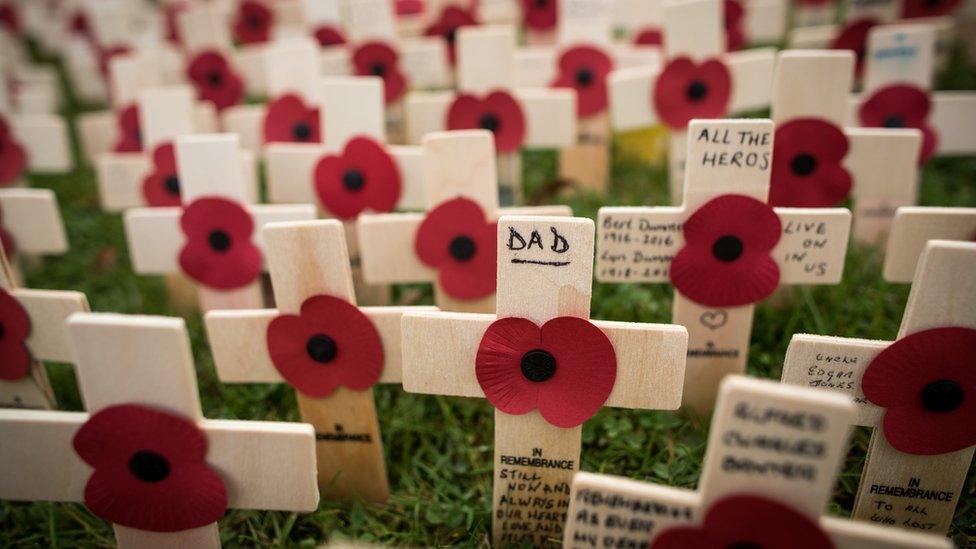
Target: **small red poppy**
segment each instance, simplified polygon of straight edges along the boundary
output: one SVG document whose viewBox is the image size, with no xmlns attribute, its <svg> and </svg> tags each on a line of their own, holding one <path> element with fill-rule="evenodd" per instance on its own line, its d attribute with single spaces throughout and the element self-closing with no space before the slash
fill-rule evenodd
<svg viewBox="0 0 976 549">
<path fill-rule="evenodd" d="M 321 47 L 326 47 L 346 44 L 346 37 L 339 27 L 327 24 L 322 24 L 317 27 L 312 34 Z"/>
<path fill-rule="evenodd" d="M 380 76 L 384 81 L 385 103 L 389 104 L 398 100 L 405 91 L 407 84 L 406 77 L 399 69 L 399 57 L 397 51 L 387 44 L 379 41 L 372 41 L 360 45 L 354 51 L 352 57 L 356 75 L 361 76 Z"/>
<path fill-rule="evenodd" d="M 220 53 L 214 50 L 202 52 L 193 57 L 187 68 L 188 77 L 193 83 L 198 95 L 201 99 L 211 101 L 217 109 L 221 110 L 239 103 L 243 95 L 243 81 L 233 70 L 226 58 Z"/>
<path fill-rule="evenodd" d="M 885 438 L 897 450 L 914 455 L 932 455 L 948 453 L 976 445 L 976 367 L 976 330 L 962 327 L 944 327 L 920 331 L 901 338 L 882 351 L 871 361 L 862 378 L 862 390 L 870 402 L 885 409 L 883 424 Z"/>
<path fill-rule="evenodd" d="M 659 118 L 672 129 L 684 130 L 692 119 L 708 119 L 721 118 L 726 114 L 731 96 L 732 76 L 725 64 L 719 59 L 709 59 L 697 65 L 690 57 L 678 57 L 671 60 L 658 76 L 653 91 L 653 102 Z"/>
<path fill-rule="evenodd" d="M 878 89 L 859 107 L 860 124 L 865 127 L 912 128 L 920 130 L 924 135 L 918 163 L 923 164 L 929 160 L 934 153 L 938 142 L 938 136 L 932 127 L 926 122 L 932 107 L 928 92 L 915 86 L 906 84 L 895 84 Z"/>
<path fill-rule="evenodd" d="M 395 12 L 397 16 L 405 16 L 418 15 L 422 13 L 424 9 L 424 0 L 395 0 Z"/>
<path fill-rule="evenodd" d="M 846 199 L 852 186 L 852 177 L 841 163 L 848 151 L 848 139 L 842 130 L 828 121 L 817 118 L 801 118 L 789 121 L 778 127 L 775 133 L 769 203 L 774 206 L 793 207 L 833 207 Z"/>
<path fill-rule="evenodd" d="M 166 2 L 163 9 L 164 13 L 165 34 L 167 41 L 173 44 L 181 44 L 181 39 L 179 33 L 178 17 L 180 13 L 187 9 L 188 5 L 184 1 Z"/>
<path fill-rule="evenodd" d="M 449 130 L 472 129 L 485 129 L 493 133 L 496 150 L 505 153 L 518 151 L 521 146 L 525 136 L 526 127 L 525 120 L 520 104 L 511 94 L 503 90 L 493 90 L 482 99 L 472 94 L 459 94 L 452 103 L 447 114 L 447 126 Z"/>
<path fill-rule="evenodd" d="M 665 530 L 652 542 L 652 549 L 676 549 L 742 547 L 761 547 L 767 549 L 834 549 L 834 544 L 817 522 L 789 507 L 766 497 L 751 495 L 731 495 L 714 502 L 710 505 L 700 526 L 676 526 Z"/>
<path fill-rule="evenodd" d="M 321 141 L 318 108 L 307 106 L 297 94 L 285 94 L 272 101 L 268 106 L 263 125 L 263 134 L 265 143 L 278 142 L 312 143 Z"/>
<path fill-rule="evenodd" d="M 636 32 L 632 42 L 637 45 L 662 46 L 664 45 L 664 40 L 663 33 L 659 27 L 646 27 Z"/>
<path fill-rule="evenodd" d="M 455 48 L 457 30 L 462 27 L 477 25 L 477 22 L 472 13 L 465 9 L 455 5 L 447 5 L 441 12 L 439 18 L 432 24 L 425 29 L 425 36 L 442 36 L 448 48 L 449 59 L 451 64 L 454 65 L 456 58 L 456 46 Z"/>
<path fill-rule="evenodd" d="M 384 365 L 384 350 L 379 333 L 368 317 L 355 306 L 342 299 L 326 295 L 317 295 L 303 301 L 299 315 L 281 315 L 272 320 L 267 329 L 267 345 L 271 359 L 281 375 L 302 394 L 315 398 L 328 397 L 340 386 L 359 391 L 371 388 L 379 379 Z"/>
<path fill-rule="evenodd" d="M 847 23 L 836 37 L 830 47 L 830 49 L 834 49 L 849 50 L 853 51 L 856 57 L 856 66 L 855 73 L 858 77 L 863 73 L 864 61 L 866 56 L 867 40 L 868 35 L 871 29 L 879 23 L 875 20 L 866 18 L 859 18 Z"/>
<path fill-rule="evenodd" d="M 0 27 L 5 29 L 12 34 L 16 36 L 20 35 L 22 30 L 20 17 L 17 6 L 7 3 L 0 4 Z"/>
<path fill-rule="evenodd" d="M 94 469 L 85 486 L 85 505 L 95 515 L 116 524 L 145 531 L 172 532 L 187 530 L 213 523 L 223 516 L 227 507 L 227 492 L 221 477 L 205 462 L 208 446 L 207 435 L 192 422 L 180 416 L 136 404 L 121 404 L 105 408 L 90 416 L 74 435 L 73 446 L 78 455 Z"/>
<path fill-rule="evenodd" d="M 962 0 L 904 0 L 902 7 L 902 18 L 913 18 L 943 16 L 951 13 L 962 4 Z"/>
<path fill-rule="evenodd" d="M 119 112 L 117 116 L 117 124 L 119 135 L 114 148 L 114 152 L 138 152 L 142 150 L 141 131 L 139 121 L 139 114 L 137 105 L 133 104 L 126 107 Z"/>
<path fill-rule="evenodd" d="M 266 42 L 271 38 L 271 30 L 274 17 L 272 11 L 261 2 L 256 0 L 245 0 L 239 4 L 233 25 L 233 34 L 235 41 L 241 44 L 252 44 Z"/>
<path fill-rule="evenodd" d="M 726 47 L 728 51 L 735 51 L 740 49 L 745 45 L 746 41 L 744 27 L 744 8 L 742 4 L 739 0 L 724 0 L 724 24 L 727 42 Z"/>
<path fill-rule="evenodd" d="M 527 28 L 538 31 L 544 31 L 553 29 L 556 24 L 558 16 L 558 4 L 557 0 L 521 0 L 523 25 Z"/>
<path fill-rule="evenodd" d="M 683 225 L 686 244 L 676 255 L 670 268 L 670 278 L 677 291 L 695 302 L 711 307 L 732 307 L 754 303 L 770 295 L 777 287 L 779 280 L 779 268 L 769 254 L 781 238 L 781 222 L 773 209 L 766 204 L 748 196 L 728 194 L 713 199 L 698 209 Z"/>
<path fill-rule="evenodd" d="M 86 13 L 83 9 L 79 9 L 74 12 L 69 21 L 69 30 L 71 34 L 88 40 L 92 40 L 91 30 Z"/>
<path fill-rule="evenodd" d="M 16 251 L 16 243 L 11 233 L 4 226 L 2 218 L 2 208 L 0 208 L 0 248 L 7 258 L 12 258 Z M 0 338 L 2 338 L 2 333 L 0 333 Z"/>
<path fill-rule="evenodd" d="M 24 149 L 14 136 L 4 116 L 0 113 L 0 186 L 6 186 L 19 180 L 26 168 L 27 155 Z"/>
<path fill-rule="evenodd" d="M 186 274 L 203 285 L 222 290 L 236 289 L 252 282 L 260 275 L 262 264 L 262 254 L 251 240 L 254 230 L 254 223 L 249 213 L 240 205 L 227 199 L 216 197 L 204 197 L 196 200 L 186 207 L 181 218 L 181 228 L 186 237 L 186 243 L 179 254 L 179 263 Z"/>
<path fill-rule="evenodd" d="M 0 380 L 7 381 L 15 381 L 25 377 L 29 374 L 31 365 L 31 357 L 25 343 L 31 332 L 31 325 L 29 316 L 23 307 L 7 290 L 0 288 Z"/>
<path fill-rule="evenodd" d="M 146 204 L 153 207 L 164 207 L 177 206 L 181 205 L 180 184 L 175 155 L 175 150 L 172 143 L 165 143 L 156 147 L 152 157 L 154 166 L 152 172 L 143 180 L 142 191 Z"/>
<path fill-rule="evenodd" d="M 558 62 L 559 72 L 551 87 L 574 88 L 577 93 L 577 117 L 586 117 L 601 113 L 606 109 L 608 101 L 606 78 L 613 68 L 613 63 L 611 58 L 599 48 L 591 46 L 575 46 L 562 52 Z"/>
<path fill-rule="evenodd" d="M 515 415 L 525 414 L 537 408 L 545 420 L 556 427 L 569 428 L 578 426 L 594 415 L 605 403 L 615 384 L 617 366 L 614 348 L 608 337 L 588 320 L 574 317 L 559 317 L 548 321 L 541 328 L 526 318 L 508 317 L 497 320 L 491 324 L 482 338 L 476 358 L 476 374 L 480 385 L 489 401 L 500 411 Z"/>
<path fill-rule="evenodd" d="M 315 190 L 322 205 L 338 218 L 345 220 L 355 219 L 361 212 L 368 209 L 375 212 L 388 212 L 394 209 L 401 194 L 401 175 L 398 167 L 382 145 L 367 137 L 359 136 L 348 141 L 341 155 L 326 155 L 319 160 L 314 171 Z"/>
<path fill-rule="evenodd" d="M 415 236 L 415 251 L 423 264 L 439 270 L 438 279 L 441 286 L 448 295 L 458 299 L 477 299 L 493 294 L 496 288 L 497 251 L 496 246 L 496 221 L 489 222 L 480 206 L 470 199 L 459 197 L 440 204 L 426 215 Z"/>
</svg>

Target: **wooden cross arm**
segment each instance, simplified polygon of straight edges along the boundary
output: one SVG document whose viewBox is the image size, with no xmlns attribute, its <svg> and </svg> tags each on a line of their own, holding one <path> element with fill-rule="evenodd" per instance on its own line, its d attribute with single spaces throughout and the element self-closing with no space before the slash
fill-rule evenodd
<svg viewBox="0 0 976 549">
<path fill-rule="evenodd" d="M 11 188 L 0 190 L 0 205 L 3 215 L 3 225 L 9 231 L 15 242 L 18 250 L 25 253 L 40 254 L 62 254 L 68 251 L 68 240 L 61 216 L 57 197 L 54 192 L 48 189 Z"/>
<path fill-rule="evenodd" d="M 950 549 L 956 546 L 950 540 L 943 536 L 877 525 L 865 522 L 837 517 L 821 517 L 820 523 L 821 528 L 829 534 L 834 544 L 835 549 Z"/>
<path fill-rule="evenodd" d="M 91 473 L 91 468 L 80 459 L 71 448 L 71 441 L 75 433 L 88 418 L 88 413 L 42 410 L 0 409 L 0 440 L 6 441 L 0 447 L 0 459 L 4 464 L 4 474 L 0 476 L 0 499 L 19 501 L 45 501 L 82 502 L 84 497 L 84 487 Z"/>
<path fill-rule="evenodd" d="M 65 172 L 73 169 L 73 161 L 69 141 L 67 124 L 60 116 L 49 114 L 19 114 L 10 116 L 11 130 L 19 142 L 23 145 L 27 152 L 28 170 L 34 172 Z"/>
<path fill-rule="evenodd" d="M 33 358 L 44 361 L 69 362 L 73 360 L 72 349 L 65 326 L 66 319 L 74 313 L 88 311 L 88 304 L 85 294 L 80 292 L 21 289 L 15 289 L 11 293 L 21 304 L 27 312 L 32 326 L 31 333 L 26 343 Z"/>
<path fill-rule="evenodd" d="M 936 132 L 938 139 L 935 153 L 941 155 L 960 155 L 973 154 L 976 149 L 976 132 L 971 131 L 976 125 L 976 93 L 969 91 L 939 91 L 931 93 L 931 107 L 928 122 Z M 858 112 L 862 102 L 867 98 L 863 95 L 851 97 L 849 104 L 848 125 L 859 125 Z"/>
<path fill-rule="evenodd" d="M 780 284 L 839 284 L 843 274 L 852 218 L 850 210 L 843 208 L 773 208 L 780 219 L 783 231 L 780 241 L 771 253 L 780 268 Z"/>
<path fill-rule="evenodd" d="M 913 206 L 904 206 L 897 209 L 892 225 L 884 261 L 883 276 L 888 281 L 895 282 L 910 283 L 913 279 L 919 258 L 927 242 L 932 239 L 969 241 L 976 237 L 976 208 L 917 207 Z"/>
</svg>

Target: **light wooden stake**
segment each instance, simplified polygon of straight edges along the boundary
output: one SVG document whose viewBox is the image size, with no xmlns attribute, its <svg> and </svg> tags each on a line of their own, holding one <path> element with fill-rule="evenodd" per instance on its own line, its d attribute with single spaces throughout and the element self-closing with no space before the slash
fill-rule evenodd
<svg viewBox="0 0 976 549">
<path fill-rule="evenodd" d="M 883 269 L 883 279 L 892 282 L 911 283 L 915 274 L 918 260 L 929 240 L 949 240 L 976 241 L 976 208 L 916 207 L 899 207 L 895 214 L 887 247 Z"/>
</svg>

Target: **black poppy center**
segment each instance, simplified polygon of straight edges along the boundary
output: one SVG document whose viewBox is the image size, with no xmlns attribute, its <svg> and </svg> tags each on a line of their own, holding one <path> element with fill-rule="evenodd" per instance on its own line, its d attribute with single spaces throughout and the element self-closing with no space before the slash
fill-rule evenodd
<svg viewBox="0 0 976 549">
<path fill-rule="evenodd" d="M 801 177 L 809 175 L 814 172 L 817 166 L 817 159 L 809 153 L 803 153 L 795 156 L 791 162 L 791 171 L 796 175 Z"/>
<path fill-rule="evenodd" d="M 708 95 L 708 86 L 703 82 L 699 80 L 694 80 L 687 85 L 685 89 L 685 94 L 687 99 L 692 102 L 700 102 Z"/>
<path fill-rule="evenodd" d="M 5 332 L 4 327 L 2 323 L 0 323 L 0 340 L 2 340 L 4 336 Z"/>
<path fill-rule="evenodd" d="M 213 231 L 209 234 L 208 241 L 210 246 L 214 251 L 223 252 L 227 250 L 231 245 L 231 238 L 225 231 L 218 229 Z"/>
<path fill-rule="evenodd" d="M 262 17 L 258 15 L 253 15 L 246 18 L 246 23 L 250 28 L 255 29 L 259 29 L 263 27 L 264 21 Z"/>
<path fill-rule="evenodd" d="M 926 7 L 931 8 L 940 7 L 943 2 L 943 0 L 923 0 L 923 3 Z"/>
<path fill-rule="evenodd" d="M 207 81 L 210 85 L 214 87 L 218 87 L 222 85 L 223 79 L 223 73 L 216 71 L 212 71 L 207 76 Z"/>
<path fill-rule="evenodd" d="M 742 255 L 744 247 L 741 239 L 733 235 L 724 235 L 715 241 L 712 248 L 713 256 L 720 261 L 725 262 L 731 262 L 736 260 Z"/>
<path fill-rule="evenodd" d="M 294 138 L 300 141 L 306 141 L 310 138 L 311 134 L 311 128 L 309 124 L 305 122 L 296 122 L 292 127 L 292 134 Z"/>
<path fill-rule="evenodd" d="M 383 77 L 386 71 L 386 67 L 380 63 L 376 63 L 371 66 L 370 72 L 375 76 Z"/>
<path fill-rule="evenodd" d="M 343 175 L 342 185 L 350 192 L 356 192 L 362 189 L 365 184 L 365 176 L 358 170 L 353 169 L 346 171 Z"/>
<path fill-rule="evenodd" d="M 751 541 L 738 541 L 730 543 L 726 546 L 726 549 L 763 549 L 763 545 L 759 543 Z"/>
<path fill-rule="evenodd" d="M 547 0 L 533 0 L 533 5 L 538 9 L 544 9 L 548 7 L 549 1 Z"/>
<path fill-rule="evenodd" d="M 444 34 L 444 38 L 449 45 L 455 44 L 456 38 L 457 28 L 451 28 L 446 30 Z"/>
<path fill-rule="evenodd" d="M 138 451 L 132 455 L 129 461 L 128 466 L 131 473 L 138 479 L 144 482 L 152 483 L 161 481 L 168 477 L 170 473 L 170 465 L 167 459 L 160 454 L 150 451 Z"/>
<path fill-rule="evenodd" d="M 578 85 L 582 87 L 586 87 L 593 83 L 594 77 L 593 72 L 588 68 L 582 68 L 577 71 L 575 76 L 575 80 Z"/>
<path fill-rule="evenodd" d="M 449 245 L 449 254 L 455 259 L 462 262 L 470 260 L 475 254 L 477 250 L 477 246 L 473 239 L 465 235 L 460 235 L 453 238 Z"/>
<path fill-rule="evenodd" d="M 922 389 L 921 396 L 923 406 L 928 410 L 935 413 L 946 413 L 954 411 L 963 403 L 965 396 L 963 389 L 957 382 L 950 380 L 939 380 L 928 384 Z"/>
<path fill-rule="evenodd" d="M 491 113 L 487 113 L 482 115 L 479 119 L 479 128 L 490 131 L 494 133 L 499 129 L 500 125 L 500 120 L 495 114 Z"/>
<path fill-rule="evenodd" d="M 556 368 L 556 360 L 549 352 L 539 349 L 528 351 L 523 356 L 520 363 L 522 374 L 529 380 L 535 382 L 542 382 L 548 380 L 555 374 Z"/>
<path fill-rule="evenodd" d="M 180 187 L 179 178 L 175 175 L 171 175 L 164 180 L 164 186 L 167 192 L 173 195 L 178 196 L 180 193 Z"/>
<path fill-rule="evenodd" d="M 334 340 L 330 337 L 324 334 L 316 334 L 307 340 L 306 351 L 310 358 L 316 362 L 324 364 L 330 362 L 336 357 L 338 349 Z"/>
<path fill-rule="evenodd" d="M 887 128 L 905 128 L 905 123 L 904 119 L 900 116 L 896 115 L 891 115 L 884 119 L 883 126 Z"/>
</svg>

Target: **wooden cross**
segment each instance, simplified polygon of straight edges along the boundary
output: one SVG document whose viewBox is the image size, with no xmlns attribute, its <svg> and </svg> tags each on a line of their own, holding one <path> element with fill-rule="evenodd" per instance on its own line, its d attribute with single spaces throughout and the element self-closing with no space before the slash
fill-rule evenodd
<svg viewBox="0 0 976 549">
<path fill-rule="evenodd" d="M 537 547 L 560 535 L 567 516 L 570 478 L 579 468 L 582 423 L 603 406 L 637 409 L 676 409 L 681 401 L 687 334 L 681 326 L 596 321 L 589 323 L 594 226 L 591 219 L 532 216 L 502 216 L 498 223 L 498 301 L 497 314 L 407 313 L 402 320 L 404 390 L 408 392 L 486 398 L 495 406 L 494 488 L 492 501 L 493 539 L 495 545 L 527 543 Z M 601 375 L 601 367 L 606 364 L 594 345 L 581 345 L 574 351 L 569 341 L 589 340 L 589 329 L 606 336 L 616 363 L 612 379 Z M 505 328 L 498 324 L 517 319 L 535 335 L 520 334 L 489 344 Z M 576 351 L 589 357 L 583 361 L 590 372 L 573 382 Z M 486 370 L 482 353 L 498 353 L 492 361 L 504 369 Z M 569 316 L 579 320 L 574 325 L 588 325 L 588 329 L 560 330 Z M 560 390 L 550 379 L 564 383 L 565 393 Z M 503 356 L 502 347 L 520 356 Z M 536 329 L 544 324 L 541 340 Z M 507 401 L 501 394 L 517 395 Z"/>
<path fill-rule="evenodd" d="M 741 376 L 730 376 L 722 382 L 697 490 L 664 486 L 617 477 L 582 472 L 575 475 L 563 544 L 566 548 L 617 547 L 657 547 L 659 543 L 673 548 L 677 539 L 684 539 L 691 546 L 723 546 L 734 541 L 762 546 L 766 533 L 774 535 L 779 546 L 790 546 L 789 537 L 796 536 L 796 543 L 817 541 L 812 536 L 824 537 L 838 549 L 952 548 L 952 543 L 940 536 L 906 532 L 823 514 L 843 460 L 855 407 L 834 395 Z M 778 510 L 775 516 L 768 512 L 759 513 L 758 505 Z M 735 520 L 735 533 L 728 532 L 729 520 Z M 680 538 L 672 538 L 679 532 L 685 534 Z"/>
<path fill-rule="evenodd" d="M 840 393 L 857 406 L 857 414 L 851 424 L 878 427 L 873 432 L 853 512 L 853 518 L 891 526 L 944 534 L 949 528 L 976 446 L 971 446 L 950 452 L 924 451 L 927 455 L 900 451 L 887 441 L 893 430 L 912 428 L 892 422 L 886 415 L 891 411 L 868 400 L 862 387 L 862 377 L 879 354 L 903 343 L 904 339 L 935 328 L 951 327 L 976 329 L 976 243 L 937 241 L 928 242 L 922 255 L 896 341 L 892 342 L 797 334 L 791 340 L 783 370 L 783 382 L 817 388 L 823 391 Z M 940 400 L 932 404 L 929 387 L 933 384 L 953 384 L 952 375 L 942 376 L 937 372 L 942 365 L 928 353 L 915 355 L 912 367 L 933 372 L 932 383 L 921 382 L 918 398 L 922 403 L 919 413 L 932 417 L 952 410 L 932 407 L 946 401 Z M 908 370 L 889 380 L 892 386 L 905 381 Z M 941 427 L 937 421 L 929 421 L 923 429 L 930 431 Z M 940 422 L 961 421 L 956 417 L 936 416 Z M 972 398 L 967 387 L 961 398 Z"/>
<path fill-rule="evenodd" d="M 671 277 L 671 266 L 676 254 L 685 249 L 700 249 L 707 254 L 699 268 L 700 273 L 718 273 L 733 265 L 741 255 L 724 255 L 716 248 L 719 238 L 708 248 L 687 247 L 683 224 L 694 215 L 706 210 L 703 205 L 718 205 L 720 197 L 728 197 L 756 205 L 745 198 L 765 203 L 768 194 L 773 133 L 771 120 L 696 120 L 689 125 L 684 205 L 675 207 L 604 207 L 599 210 L 596 279 L 602 282 L 667 282 Z M 713 306 L 699 303 L 676 290 L 673 307 L 673 322 L 687 327 L 690 335 L 688 369 L 684 391 L 684 404 L 700 411 L 711 409 L 720 379 L 729 373 L 745 372 L 755 302 L 729 306 Z M 850 224 L 850 211 L 841 208 L 795 209 L 775 208 L 777 222 L 767 227 L 770 232 L 780 229 L 778 241 L 768 253 L 776 265 L 776 280 L 766 289 L 785 284 L 837 284 L 842 276 Z M 728 228 L 734 213 L 707 214 L 700 227 L 707 232 L 712 226 Z M 762 279 L 756 267 L 747 278 L 730 283 L 738 292 Z M 757 231 L 760 224 L 756 218 L 751 218 L 750 228 Z M 751 245 L 754 253 L 763 248 L 756 239 Z M 747 299 L 727 300 L 721 302 L 742 303 Z"/>
<path fill-rule="evenodd" d="M 68 125 L 62 117 L 52 113 L 30 112 L 15 112 L 4 90 L 0 95 L 0 125 L 10 132 L 10 139 L 22 147 L 26 156 L 24 171 L 12 181 L 4 182 L 3 186 L 22 186 L 26 184 L 26 176 L 28 172 L 45 173 L 61 173 L 71 171 L 74 167 L 68 134 Z"/>
<path fill-rule="evenodd" d="M 198 199 L 223 198 L 240 205 L 249 203 L 240 162 L 240 151 L 238 137 L 232 134 L 179 135 L 175 141 L 177 164 L 183 204 L 189 209 Z M 184 209 L 177 207 L 162 208 L 133 208 L 126 211 L 124 219 L 129 250 L 135 273 L 165 275 L 181 272 L 179 258 L 186 243 L 186 237 L 181 225 Z M 229 289 L 220 289 L 200 283 L 200 306 L 203 311 L 211 309 L 254 308 L 263 305 L 259 279 L 242 286 Z M 278 221 L 298 221 L 314 219 L 315 211 L 313 205 L 247 205 L 246 209 L 253 223 L 252 243 L 260 250 L 263 246 L 259 229 L 267 223 Z M 214 253 L 220 254 L 225 247 L 221 245 L 213 248 Z"/>
<path fill-rule="evenodd" d="M 268 245 L 269 269 L 278 309 L 231 311 L 211 311 L 206 316 L 206 327 L 218 375 L 222 381 L 229 383 L 289 383 L 271 356 L 268 325 L 283 315 L 299 315 L 304 305 L 318 296 L 329 296 L 355 305 L 356 300 L 342 225 L 337 219 L 295 223 L 275 223 L 265 227 L 264 236 Z M 303 421 L 312 424 L 316 430 L 320 490 L 325 498 L 382 503 L 388 501 L 389 489 L 372 389 L 357 390 L 343 386 L 325 396 L 308 394 L 316 390 L 300 383 L 296 394 Z M 365 307 L 360 309 L 379 333 L 381 342 L 382 368 L 381 383 L 400 383 L 400 319 L 403 313 L 413 310 L 436 310 L 431 307 Z M 360 349 L 340 347 L 339 352 L 355 353 Z M 339 368 L 344 366 L 322 363 L 321 368 Z M 348 342 L 336 338 L 337 347 Z"/>
<path fill-rule="evenodd" d="M 892 221 L 891 232 L 887 244 L 882 274 L 884 279 L 890 282 L 910 283 L 915 275 L 918 259 L 929 240 L 951 240 L 972 241 L 976 240 L 976 208 L 919 207 L 911 206 L 898 208 Z"/>
<path fill-rule="evenodd" d="M 5 233 L 3 249 L 10 245 L 12 253 L 7 257 L 15 273 L 19 272 L 18 256 L 61 255 L 68 251 L 68 240 L 60 213 L 58 200 L 54 192 L 48 189 L 8 188 L 0 190 L 0 232 Z"/>
<path fill-rule="evenodd" d="M 317 507 L 318 495 L 315 477 L 314 433 L 310 425 L 293 423 L 205 419 L 200 404 L 190 344 L 184 321 L 178 318 L 81 313 L 70 316 L 66 327 L 73 348 L 80 387 L 87 413 L 21 410 L 0 410 L 0 432 L 6 442 L 0 450 L 9 472 L 0 479 L 0 500 L 84 502 L 86 483 L 91 482 L 93 468 L 72 449 L 72 441 L 89 419 L 116 405 L 138 405 L 190 420 L 207 437 L 206 464 L 218 474 L 226 490 L 227 508 L 275 510 L 310 512 Z M 117 524 L 113 526 L 119 547 L 220 547 L 216 522 L 204 526 L 173 532 L 147 531 Z M 154 452 L 155 457 L 166 461 L 166 457 Z M 200 502 L 186 501 L 191 508 Z"/>
<path fill-rule="evenodd" d="M 478 204 L 489 222 L 507 214 L 571 215 L 571 210 L 565 206 L 555 206 L 512 208 L 499 208 L 493 139 L 492 134 L 485 130 L 465 130 L 461 131 L 429 133 L 423 139 L 423 167 L 426 210 L 430 212 L 440 205 L 461 197 L 466 198 Z M 494 293 L 484 298 L 462 299 L 453 297 L 444 290 L 438 279 L 438 272 L 421 261 L 415 250 L 416 234 L 425 218 L 425 213 L 404 213 L 363 214 L 357 219 L 356 234 L 358 238 L 361 264 L 365 281 L 371 284 L 387 284 L 411 282 L 434 282 L 435 303 L 443 311 L 487 312 L 494 309 Z"/>
</svg>

